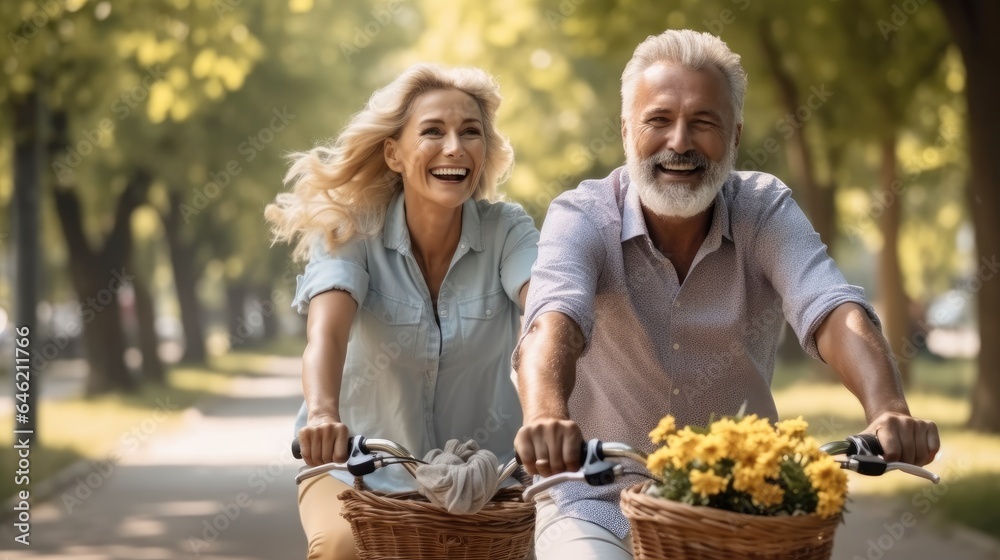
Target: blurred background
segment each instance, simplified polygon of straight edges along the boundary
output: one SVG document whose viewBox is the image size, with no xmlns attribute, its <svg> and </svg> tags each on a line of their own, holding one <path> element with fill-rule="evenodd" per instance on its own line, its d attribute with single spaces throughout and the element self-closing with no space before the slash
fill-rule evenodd
<svg viewBox="0 0 1000 560">
<path fill-rule="evenodd" d="M 990 153 L 1000 142 L 999 82 L 994 68 L 1000 57 L 1000 4 L 970 0 L 933 0 L 788 2 L 783 0 L 511 0 L 502 3 L 467 0 L 6 0 L 0 4 L 0 309 L 1 467 L 16 470 L 9 434 L 17 404 L 27 401 L 31 414 L 18 428 L 34 428 L 33 481 L 52 479 L 81 460 L 105 458 L 170 397 L 170 416 L 183 432 L 183 410 L 207 410 L 201 403 L 227 397 L 246 379 L 282 378 L 287 414 L 295 413 L 297 362 L 304 344 L 304 321 L 289 309 L 300 265 L 291 264 L 289 247 L 271 245 L 261 211 L 281 190 L 287 155 L 333 137 L 370 94 L 418 60 L 480 66 L 498 77 L 504 97 L 499 124 L 516 150 L 516 168 L 502 191 L 527 209 L 541 227 L 549 200 L 585 178 L 600 177 L 621 164 L 620 73 L 638 42 L 667 28 L 691 28 L 719 34 L 742 58 L 750 79 L 738 169 L 772 172 L 788 184 L 850 282 L 863 286 L 881 315 L 915 413 L 938 421 L 946 438 L 941 460 L 959 460 L 961 474 L 937 512 L 957 524 L 1000 536 L 994 523 L 1000 486 L 1000 281 L 994 280 L 1000 266 L 1000 159 Z M 863 413 L 831 373 L 806 359 L 793 339 L 783 345 L 774 384 L 780 412 L 831 426 L 827 439 L 864 427 Z M 13 374 L 15 327 L 31 326 L 31 394 L 19 400 Z M 908 495 L 913 489 L 881 484 L 864 491 Z M 19 489 L 4 479 L 0 500 Z"/>
</svg>

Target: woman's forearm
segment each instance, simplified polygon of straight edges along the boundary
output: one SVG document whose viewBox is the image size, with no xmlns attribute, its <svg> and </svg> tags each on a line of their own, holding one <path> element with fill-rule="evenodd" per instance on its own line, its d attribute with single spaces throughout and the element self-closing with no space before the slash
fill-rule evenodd
<svg viewBox="0 0 1000 560">
<path fill-rule="evenodd" d="M 343 375 L 351 326 L 357 309 L 357 304 L 349 293 L 339 290 L 332 290 L 315 296 L 310 301 L 307 325 L 307 345 L 303 354 L 302 377 L 303 391 L 308 412 L 309 423 L 322 419 L 337 422 L 341 422 L 339 407 Z"/>
</svg>

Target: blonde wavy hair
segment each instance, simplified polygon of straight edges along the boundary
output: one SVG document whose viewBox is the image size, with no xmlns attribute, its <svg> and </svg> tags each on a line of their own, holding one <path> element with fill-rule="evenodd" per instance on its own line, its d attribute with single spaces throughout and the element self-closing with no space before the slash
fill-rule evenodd
<svg viewBox="0 0 1000 560">
<path fill-rule="evenodd" d="M 506 180 L 513 163 L 513 151 L 508 140 L 496 130 L 496 114 L 501 102 L 498 82 L 481 69 L 469 67 L 449 68 L 428 64 L 419 64 L 411 67 L 388 85 L 374 92 L 364 109 L 352 116 L 332 145 L 320 145 L 308 151 L 290 154 L 291 165 L 284 181 L 291 191 L 279 194 L 265 209 L 264 216 L 271 225 L 273 243 L 298 241 L 292 256 L 296 261 L 308 259 L 311 247 L 318 239 L 324 239 L 328 250 L 332 251 L 358 236 L 372 237 L 382 231 L 389 202 L 402 188 L 402 175 L 391 170 L 385 162 L 383 147 L 386 138 L 399 138 L 416 98 L 427 92 L 437 90 L 458 90 L 473 96 L 482 111 L 486 154 L 481 176 L 473 194 L 475 200 L 497 200 L 497 183 Z"/>
</svg>

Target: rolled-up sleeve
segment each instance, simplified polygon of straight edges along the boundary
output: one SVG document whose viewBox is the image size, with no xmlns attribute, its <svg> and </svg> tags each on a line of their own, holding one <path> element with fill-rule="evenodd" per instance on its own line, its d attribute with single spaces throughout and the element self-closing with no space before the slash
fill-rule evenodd
<svg viewBox="0 0 1000 560">
<path fill-rule="evenodd" d="M 863 307 L 877 328 L 881 328 L 881 324 L 873 308 L 866 299 L 862 288 L 848 283 L 826 250 L 826 246 L 796 203 L 792 200 L 790 190 L 786 188 L 775 191 L 777 195 L 767 200 L 754 248 L 756 258 L 770 282 L 782 299 L 783 314 L 795 332 L 803 350 L 821 361 L 814 334 L 828 315 L 841 304 L 852 302 Z"/>
<path fill-rule="evenodd" d="M 504 211 L 504 216 L 508 225 L 506 236 L 501 255 L 500 270 L 500 277 L 502 286 L 510 299 L 520 305 L 519 293 L 523 285 L 530 280 L 531 270 L 538 256 L 538 249 L 539 233 L 532 219 L 520 206 L 511 205 Z"/>
<path fill-rule="evenodd" d="M 606 254 L 600 230 L 593 223 L 586 209 L 574 201 L 572 190 L 555 199 L 550 206 L 540 236 L 538 257 L 531 272 L 531 286 L 526 304 L 525 323 L 526 327 L 542 314 L 554 311 L 563 313 L 577 323 L 585 339 L 585 351 L 589 346 L 594 320 L 594 301 L 599 276 Z M 521 342 L 529 329 L 525 328 L 514 352 L 515 364 Z"/>
<path fill-rule="evenodd" d="M 367 293 L 369 282 L 365 244 L 364 239 L 354 239 L 331 253 L 326 248 L 324 242 L 320 240 L 313 244 L 310 259 L 303 273 L 297 276 L 297 288 L 292 304 L 299 314 L 307 314 L 310 300 L 318 294 L 335 289 L 348 291 L 360 307 Z"/>
</svg>

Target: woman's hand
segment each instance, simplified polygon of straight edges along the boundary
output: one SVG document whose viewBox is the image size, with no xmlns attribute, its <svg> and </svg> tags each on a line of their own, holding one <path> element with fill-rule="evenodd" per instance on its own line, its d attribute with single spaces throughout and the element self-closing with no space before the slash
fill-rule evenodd
<svg viewBox="0 0 1000 560">
<path fill-rule="evenodd" d="M 299 431 L 298 437 L 302 458 L 308 466 L 316 466 L 332 462 L 345 462 L 348 457 L 348 446 L 349 434 L 348 427 L 336 418 L 329 416 L 321 416 L 314 419 L 310 418 L 308 424 Z"/>
</svg>

